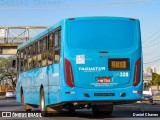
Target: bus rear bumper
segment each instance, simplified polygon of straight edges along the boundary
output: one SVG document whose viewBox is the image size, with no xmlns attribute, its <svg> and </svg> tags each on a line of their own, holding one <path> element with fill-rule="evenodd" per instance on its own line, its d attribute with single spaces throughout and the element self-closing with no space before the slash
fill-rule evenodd
<svg viewBox="0 0 160 120">
<path fill-rule="evenodd" d="M 106 89 L 90 89 L 74 87 L 75 88 L 71 88 L 65 87 L 67 88 L 62 89 L 62 97 L 61 102 L 65 102 L 78 101 L 108 101 L 136 101 L 141 100 L 142 94 L 142 88 L 139 86 L 133 87 L 135 86 L 129 86 L 131 87 L 122 88 Z"/>
</svg>

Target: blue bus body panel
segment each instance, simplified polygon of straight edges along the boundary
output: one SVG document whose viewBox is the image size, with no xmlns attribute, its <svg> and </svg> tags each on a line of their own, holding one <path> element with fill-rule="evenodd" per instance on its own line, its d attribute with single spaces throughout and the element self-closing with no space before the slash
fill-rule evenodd
<svg viewBox="0 0 160 120">
<path fill-rule="evenodd" d="M 40 105 L 40 90 L 41 84 L 44 88 L 45 98 L 46 105 L 52 104 L 55 104 L 60 102 L 60 97 L 61 93 L 60 88 L 61 84 L 60 75 L 61 74 L 59 69 L 60 67 L 60 63 L 56 64 L 53 64 L 45 67 L 33 69 L 34 70 L 27 71 L 19 74 L 19 77 L 16 86 L 16 100 L 17 102 L 21 102 L 21 87 L 23 88 L 24 96 L 24 102 L 29 104 L 33 104 Z M 18 47 L 18 49 L 20 49 L 32 43 L 33 42 L 38 41 L 36 40 L 42 37 L 49 32 L 50 32 L 59 27 L 63 27 L 63 23 L 61 26 L 62 21 L 61 21 L 43 32 L 34 38 L 26 42 Z M 62 56 L 61 55 L 60 58 L 60 62 L 62 58 Z M 63 36 L 62 37 L 63 39 Z M 62 52 L 62 49 L 61 50 Z"/>
<path fill-rule="evenodd" d="M 25 103 L 34 104 L 40 104 L 40 89 L 41 85 L 43 85 L 45 93 L 45 101 L 47 106 L 50 102 L 49 98 L 53 98 L 51 99 L 56 103 L 60 102 L 59 101 L 60 95 L 60 84 L 59 75 L 57 77 L 57 73 L 59 74 L 59 64 L 55 64 L 57 65 L 51 65 L 46 67 L 40 68 L 25 72 L 22 73 L 19 77 L 20 82 L 17 83 L 17 85 L 20 85 L 23 86 L 23 90 L 24 94 Z M 18 93 L 17 101 L 20 102 L 20 96 Z M 16 92 L 20 93 L 20 89 L 16 89 L 19 90 Z M 20 88 L 20 86 L 19 87 L 16 88 Z"/>
<path fill-rule="evenodd" d="M 60 62 L 57 64 L 53 64 L 49 66 L 41 68 L 37 68 L 33 70 L 24 72 L 19 74 L 19 79 L 17 83 L 17 101 L 20 102 L 20 87 L 22 86 L 24 91 L 25 103 L 34 104 L 40 105 L 40 86 L 43 85 L 45 93 L 45 99 L 46 105 L 50 105 L 64 102 L 87 101 L 122 101 L 139 100 L 142 94 L 136 91 L 142 91 L 143 78 L 142 74 L 143 70 L 143 65 L 141 43 L 139 20 L 131 20 L 128 18 L 102 17 L 87 17 L 85 18 L 76 18 L 72 20 L 66 19 L 53 26 L 41 34 L 29 41 L 28 41 L 17 48 L 20 49 L 34 41 L 38 38 L 42 36 L 46 33 L 51 31 L 58 27 L 61 27 L 61 45 Z M 106 40 L 104 44 L 108 44 L 108 49 L 104 47 L 106 46 L 98 43 L 98 37 L 97 42 L 93 42 L 87 43 L 83 46 L 79 46 L 83 40 L 79 41 L 84 38 L 82 37 L 90 39 L 89 35 L 92 33 L 97 32 L 97 35 L 100 35 L 101 33 L 106 34 L 103 30 L 91 30 L 94 28 L 100 28 L 98 25 L 98 21 L 104 21 L 102 22 L 113 21 L 122 21 L 125 26 L 124 22 L 131 23 L 134 30 L 130 31 L 135 33 L 134 35 L 129 32 L 127 26 L 129 27 L 131 26 L 127 24 L 125 27 L 128 34 L 122 36 L 117 33 L 116 28 L 113 24 L 108 26 L 108 29 L 112 29 L 116 33 L 107 33 L 110 34 L 107 39 L 112 39 L 112 37 L 118 35 L 119 38 L 124 36 L 131 41 L 132 44 L 126 40 L 122 40 L 123 44 L 119 41 L 115 42 L 116 49 L 114 49 L 113 41 L 109 40 L 109 41 Z M 108 58 L 128 58 L 130 62 L 130 69 L 124 70 L 108 70 Z M 64 60 L 65 58 L 70 61 L 72 68 L 75 86 L 73 88 L 69 87 L 66 83 L 64 68 Z M 133 86 L 134 75 L 136 62 L 139 59 L 141 59 L 141 69 L 140 82 L 137 86 Z M 98 83 L 97 78 L 101 77 L 111 77 L 111 83 Z M 114 93 L 114 96 L 94 96 L 95 93 Z M 83 56 L 85 63 L 81 64 L 77 63 L 77 56 Z M 93 22 L 89 21 L 94 21 L 94 25 L 90 26 L 90 31 L 87 27 L 88 33 L 83 26 Z M 125 91 L 126 96 L 122 97 L 119 95 Z M 83 30 L 85 31 L 77 33 L 75 29 Z M 108 51 L 104 54 L 99 53 L 102 51 Z M 86 92 L 90 96 L 88 97 L 84 96 Z M 102 49 L 98 49 L 100 45 L 103 45 Z M 95 34 L 91 34 L 93 39 Z M 126 76 L 120 75 L 128 73 Z M 107 24 L 103 25 L 107 28 Z M 66 94 L 66 92 L 70 92 L 70 94 Z M 123 46 L 118 46 L 120 44 L 124 46 L 120 49 Z M 120 24 L 119 26 L 123 28 L 124 28 Z M 120 28 L 118 31 L 121 33 Z M 76 25 L 77 22 L 80 25 Z M 78 39 L 77 36 L 81 36 Z M 88 50 L 86 49 L 88 44 Z M 117 37 L 113 37 L 115 39 Z M 76 36 L 69 36 L 74 35 Z"/>
<path fill-rule="evenodd" d="M 143 78 L 142 74 L 143 68 L 141 42 L 139 20 L 131 20 L 128 18 L 84 18 L 86 19 L 80 18 L 75 18 L 75 20 L 71 20 L 66 22 L 66 26 L 68 26 L 66 29 L 64 45 L 65 45 L 64 49 L 65 53 L 64 52 L 64 57 L 70 61 L 72 66 L 75 85 L 75 88 L 63 87 L 62 94 L 62 101 L 75 101 L 97 100 L 95 101 L 102 100 L 113 100 L 111 101 L 118 100 L 140 100 L 142 93 L 136 93 L 136 91 L 142 91 Z M 100 35 L 101 33 L 105 34 L 103 27 L 101 26 L 102 30 L 97 26 L 102 24 L 97 23 L 100 21 L 114 21 L 114 22 L 118 21 L 123 22 L 123 25 L 125 25 L 124 22 L 130 22 L 133 26 L 133 30 L 129 30 L 131 25 L 121 26 L 119 25 L 123 31 L 123 27 L 128 30 L 124 36 L 128 36 L 128 39 L 116 41 L 119 43 L 110 40 L 113 38 L 119 39 L 111 36 L 120 36 L 114 28 L 113 28 L 115 24 L 105 24 L 110 28 L 107 29 L 112 29 L 116 31 L 116 32 L 112 33 L 108 33 L 109 35 L 108 39 L 111 39 L 105 42 L 100 45 L 102 45 L 102 49 L 95 47 L 99 45 L 99 41 L 98 36 L 95 35 L 96 34 Z M 130 62 L 130 69 L 126 70 L 108 70 L 108 58 L 128 58 Z M 136 62 L 139 59 L 141 59 L 141 70 L 140 77 L 141 75 L 140 82 L 138 86 L 133 86 L 134 75 Z M 96 79 L 100 77 L 111 77 L 111 83 L 98 83 Z M 114 93 L 116 96 L 94 96 L 94 93 Z M 83 56 L 85 60 L 84 64 L 77 64 L 76 62 L 77 56 Z M 120 97 L 120 93 L 124 93 L 123 92 L 127 93 L 125 97 Z M 74 94 L 68 95 L 64 93 L 69 91 Z M 91 97 L 85 97 L 84 93 L 88 93 Z M 107 51 L 107 54 L 101 54 L 100 51 Z M 94 24 L 88 27 L 92 20 L 94 21 Z M 98 37 L 97 38 L 97 42 L 94 42 L 94 36 Z M 123 45 L 121 49 L 117 46 L 120 44 Z M 89 44 L 87 39 L 93 39 Z M 124 73 L 125 75 L 127 72 L 127 76 L 120 75 Z M 96 27 L 100 29 L 97 30 L 92 30 L 97 28 Z M 91 38 L 89 35 L 93 33 Z M 131 43 L 133 43 L 129 45 L 129 39 Z M 78 32 L 78 30 L 84 32 Z M 124 41 L 121 43 L 118 41 Z M 77 21 L 78 25 L 75 24 Z M 104 44 L 106 44 L 106 49 Z M 128 47 L 128 45 L 131 46 L 132 47 Z M 122 32 L 119 30 L 118 32 Z M 98 69 L 97 71 L 94 69 Z M 115 49 L 114 47 L 115 44 Z"/>
</svg>

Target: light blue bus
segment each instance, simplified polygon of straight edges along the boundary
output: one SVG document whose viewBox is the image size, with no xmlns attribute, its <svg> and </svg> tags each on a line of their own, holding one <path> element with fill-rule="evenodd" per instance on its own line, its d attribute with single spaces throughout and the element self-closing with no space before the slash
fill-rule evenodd
<svg viewBox="0 0 160 120">
<path fill-rule="evenodd" d="M 141 42 L 140 25 L 139 20 L 131 18 L 111 17 L 81 17 L 79 18 L 69 18 L 61 21 L 46 30 L 34 38 L 20 45 L 17 52 L 17 67 L 19 72 L 16 86 L 17 102 L 22 102 L 25 106 L 25 110 L 30 110 L 35 107 L 40 107 L 42 112 L 47 113 L 47 111 L 66 109 L 70 111 L 80 108 L 92 108 L 93 114 L 98 115 L 103 114 L 107 115 L 112 113 L 113 105 L 120 104 L 131 103 L 141 99 L 142 93 L 142 82 L 143 77 L 142 74 L 143 70 L 142 61 L 142 51 Z"/>
</svg>

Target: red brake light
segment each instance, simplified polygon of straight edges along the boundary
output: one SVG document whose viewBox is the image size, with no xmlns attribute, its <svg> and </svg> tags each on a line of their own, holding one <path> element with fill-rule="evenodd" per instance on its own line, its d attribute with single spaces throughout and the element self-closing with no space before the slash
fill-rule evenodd
<svg viewBox="0 0 160 120">
<path fill-rule="evenodd" d="M 69 20 L 74 20 L 76 18 L 69 18 Z"/>
<path fill-rule="evenodd" d="M 141 70 L 140 72 L 141 68 L 141 59 L 138 59 L 136 62 L 134 74 L 134 77 L 133 86 L 137 86 L 140 82 L 140 74 Z"/>
<path fill-rule="evenodd" d="M 72 67 L 70 61 L 69 61 L 66 59 L 64 59 L 65 64 L 64 68 L 65 66 L 65 76 L 66 82 L 69 87 L 74 87 L 74 80 L 73 76 Z"/>
<path fill-rule="evenodd" d="M 135 20 L 135 18 L 130 18 L 130 20 Z"/>
</svg>

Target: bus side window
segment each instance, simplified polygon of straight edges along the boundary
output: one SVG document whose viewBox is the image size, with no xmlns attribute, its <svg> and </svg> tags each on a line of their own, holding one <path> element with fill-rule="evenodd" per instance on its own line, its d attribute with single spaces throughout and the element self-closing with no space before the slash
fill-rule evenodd
<svg viewBox="0 0 160 120">
<path fill-rule="evenodd" d="M 26 47 L 24 50 L 24 71 L 28 70 L 28 65 L 27 56 L 28 52 L 27 54 L 28 49 Z"/>
<path fill-rule="evenodd" d="M 60 32 L 56 31 L 55 34 L 55 40 L 54 38 L 55 42 L 54 46 L 55 45 L 56 48 L 58 46 L 59 42 L 59 37 L 58 33 Z"/>
<path fill-rule="evenodd" d="M 38 42 L 35 42 L 35 68 L 39 67 L 38 66 Z"/>
<path fill-rule="evenodd" d="M 41 67 L 42 53 L 41 55 L 42 51 L 42 40 L 39 40 L 38 42 L 37 55 L 37 67 Z"/>
<path fill-rule="evenodd" d="M 33 43 L 32 47 L 33 53 L 32 63 L 32 67 L 33 69 L 36 68 L 37 64 L 36 66 L 37 61 L 36 63 L 37 60 L 35 59 L 37 59 L 36 50 L 37 52 L 36 43 Z"/>
<path fill-rule="evenodd" d="M 28 69 L 32 69 L 32 45 L 29 46 L 28 54 L 29 58 L 28 56 Z"/>
<path fill-rule="evenodd" d="M 61 43 L 61 30 L 58 30 L 58 37 L 59 41 L 58 39 L 58 44 L 60 47 Z"/>
<path fill-rule="evenodd" d="M 28 45 L 26 48 L 26 54 L 27 52 L 26 58 L 26 62 L 27 60 L 26 65 L 27 70 L 29 70 L 29 61 L 28 61 L 30 56 L 29 49 Z"/>
<path fill-rule="evenodd" d="M 23 48 L 20 52 L 20 71 L 23 72 L 24 70 L 24 52 Z"/>
<path fill-rule="evenodd" d="M 48 39 L 48 63 L 46 64 L 51 65 L 53 62 L 53 33 L 50 33 Z"/>
<path fill-rule="evenodd" d="M 19 64 L 20 57 L 20 53 L 18 49 L 17 54 L 17 71 L 20 72 L 19 70 L 19 66 L 20 62 Z"/>
<path fill-rule="evenodd" d="M 36 54 L 36 44 L 34 42 L 32 45 L 32 55 L 35 56 Z"/>
<path fill-rule="evenodd" d="M 47 37 L 45 36 L 42 41 L 42 65 L 43 67 L 46 66 L 47 62 Z"/>
<path fill-rule="evenodd" d="M 55 47 L 54 52 L 54 63 L 58 63 L 60 59 L 60 49 L 61 35 L 61 31 L 59 30 L 58 29 L 55 33 L 54 39 L 55 37 L 54 42 Z"/>
<path fill-rule="evenodd" d="M 54 53 L 54 62 L 57 63 L 59 62 L 60 58 L 60 48 L 57 48 Z"/>
</svg>

